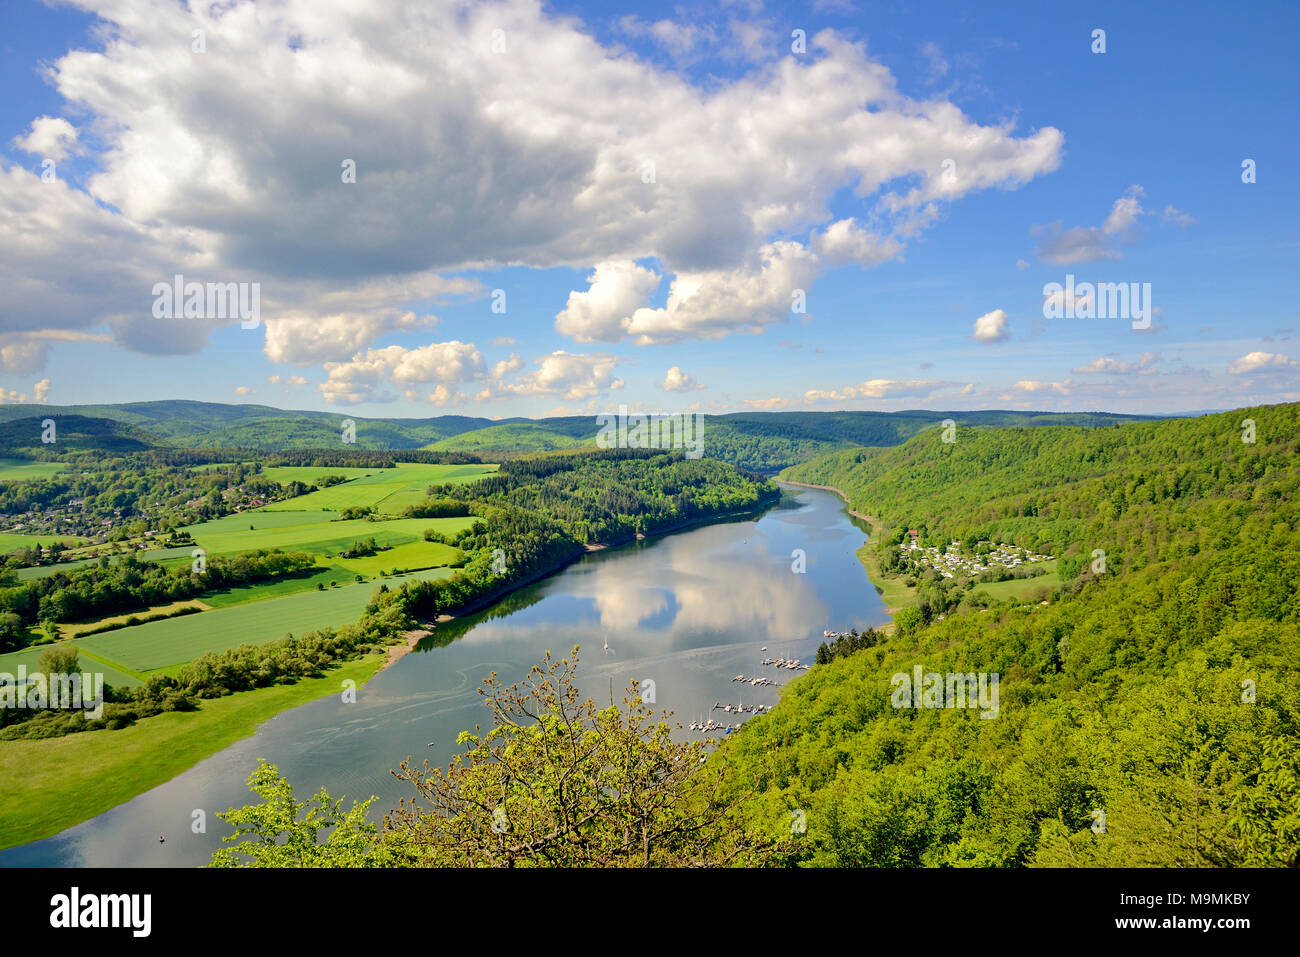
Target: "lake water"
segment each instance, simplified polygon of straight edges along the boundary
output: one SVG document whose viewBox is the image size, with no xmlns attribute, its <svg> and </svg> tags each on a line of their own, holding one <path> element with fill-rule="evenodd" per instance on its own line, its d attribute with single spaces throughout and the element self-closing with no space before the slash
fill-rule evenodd
<svg viewBox="0 0 1300 957">
<path fill-rule="evenodd" d="M 422 646 L 359 688 L 354 704 L 333 695 L 278 715 L 261 726 L 258 732 L 132 800 L 49 839 L 0 852 L 0 866 L 194 866 L 206 863 L 229 829 L 214 812 L 253 801 L 245 781 L 262 756 L 279 767 L 302 800 L 323 786 L 336 798 L 379 797 L 371 812 L 376 821 L 412 789 L 389 774 L 407 755 L 444 766 L 454 752 L 457 732 L 489 721 L 476 687 L 493 670 L 508 683 L 523 677 L 547 649 L 560 656 L 581 645 L 580 684 L 598 703 L 621 699 L 630 679 L 655 681 L 656 707 L 671 710 L 682 725 L 710 716 L 712 703 L 776 703 L 779 690 L 732 683 L 735 674 L 764 675 L 783 684 L 799 674 L 758 665 L 764 653 L 811 662 L 824 631 L 879 626 L 889 618 L 855 554 L 866 532 L 832 493 L 788 487 L 779 504 L 758 516 L 706 526 L 587 555 L 561 572 L 517 591 L 485 611 L 441 626 Z M 206 811 L 207 833 L 190 833 L 195 809 Z M 806 572 L 793 571 L 798 549 L 805 555 Z M 717 710 L 711 716 L 723 724 L 739 720 Z"/>
</svg>

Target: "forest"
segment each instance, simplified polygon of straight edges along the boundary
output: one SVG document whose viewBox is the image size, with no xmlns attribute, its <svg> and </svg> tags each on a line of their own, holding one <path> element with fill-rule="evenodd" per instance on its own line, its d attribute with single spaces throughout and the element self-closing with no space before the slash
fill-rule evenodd
<svg viewBox="0 0 1300 957">
<path fill-rule="evenodd" d="M 1004 602 L 986 611 L 951 606 L 945 620 L 898 616 L 894 636 L 818 668 L 792 687 L 776 711 L 728 745 L 737 782 L 761 768 L 762 792 L 750 808 L 772 820 L 780 808 L 802 808 L 810 825 L 791 862 L 843 866 L 1296 866 L 1300 861 L 1300 572 L 1298 511 L 1300 406 L 1284 405 L 1195 418 L 1097 428 L 959 430 L 953 444 L 925 432 L 896 448 L 842 452 L 788 471 L 788 478 L 842 488 L 854 508 L 881 519 L 887 548 L 911 527 L 946 541 L 972 534 L 1062 556 L 1063 584 L 1047 605 Z M 898 710 L 890 706 L 890 677 L 920 664 L 937 673 L 999 673 L 1003 706 L 997 721 L 961 709 Z"/>
</svg>

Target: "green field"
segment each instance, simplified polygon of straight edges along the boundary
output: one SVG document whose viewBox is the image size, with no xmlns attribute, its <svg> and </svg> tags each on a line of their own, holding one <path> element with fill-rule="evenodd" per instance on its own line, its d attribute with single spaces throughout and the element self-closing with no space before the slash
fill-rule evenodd
<svg viewBox="0 0 1300 957">
<path fill-rule="evenodd" d="M 398 514 L 406 507 L 424 501 L 427 497 L 427 488 L 436 484 L 470 482 L 496 470 L 497 465 L 455 465 L 398 463 L 396 468 L 367 470 L 319 469 L 295 469 L 299 472 L 313 471 L 319 474 L 342 474 L 348 472 L 370 472 L 347 482 L 291 499 L 266 506 L 261 512 L 271 512 L 323 510 L 338 511 L 351 506 L 373 508 L 384 514 Z M 268 469 L 267 473 L 279 473 L 288 469 Z"/>
<path fill-rule="evenodd" d="M 206 602 L 195 599 L 177 601 L 88 621 L 60 624 L 60 632 L 63 637 L 73 638 L 109 624 L 123 624 L 132 617 L 140 619 L 155 615 L 174 613 L 184 608 L 196 608 L 202 611 L 211 607 Z"/>
<path fill-rule="evenodd" d="M 79 654 L 79 665 L 83 670 L 93 672 L 102 672 L 106 683 L 115 687 L 131 687 L 142 683 L 139 677 L 117 668 L 96 656 L 89 654 Z M 52 645 L 31 646 L 18 651 L 0 655 L 0 673 L 16 674 L 19 665 L 25 665 L 29 673 L 35 671 L 42 652 Z"/>
<path fill-rule="evenodd" d="M 971 594 L 984 593 L 994 600 L 1006 600 L 1011 599 L 1023 601 L 1027 600 L 1041 588 L 1051 591 L 1055 589 L 1061 584 L 1057 567 L 1057 561 L 1053 559 L 1038 564 L 1048 573 L 1037 577 L 982 584 L 977 584 Z"/>
<path fill-rule="evenodd" d="M 202 601 L 214 608 L 224 608 L 316 589 L 318 583 L 328 587 L 335 582 L 341 584 L 354 582 L 356 573 L 336 564 L 316 568 L 306 575 L 286 577 L 271 581 L 232 588 L 205 594 Z"/>
<path fill-rule="evenodd" d="M 335 563 L 351 573 L 372 576 L 381 575 L 392 569 L 413 570 L 444 566 L 454 559 L 458 551 L 454 546 L 420 540 L 399 545 L 371 556 L 348 559 L 334 559 Z"/>
<path fill-rule="evenodd" d="M 25 481 L 35 479 L 47 478 L 59 473 L 68 467 L 65 463 L 38 461 L 33 461 L 0 457 L 0 481 Z"/>
<path fill-rule="evenodd" d="M 0 533 L 0 553 L 7 553 L 28 546 L 34 547 L 38 544 L 48 546 L 57 541 L 70 545 L 83 545 L 87 540 L 81 537 L 73 535 L 50 533 L 46 534 Z"/>
<path fill-rule="evenodd" d="M 322 477 L 333 475 L 341 475 L 350 481 L 384 471 L 390 471 L 376 468 L 332 467 L 304 466 L 300 467 L 288 466 L 263 467 L 262 475 L 271 480 L 283 485 L 296 480 L 305 484 L 314 484 Z"/>
<path fill-rule="evenodd" d="M 17 569 L 16 573 L 18 581 L 23 582 L 33 579 L 46 577 L 53 574 L 95 563 L 99 559 L 83 559 L 75 561 L 58 563 L 49 565 L 25 567 Z"/>
<path fill-rule="evenodd" d="M 473 523 L 471 518 L 403 519 L 378 522 L 371 522 L 361 519 L 342 521 L 323 520 L 331 513 L 257 511 L 242 513 L 187 528 L 197 543 L 211 555 L 227 555 L 263 548 L 278 548 L 288 551 L 305 551 L 321 555 L 332 555 L 353 543 L 373 537 L 380 544 L 398 545 L 422 539 L 424 530 L 429 528 L 451 535 Z"/>
<path fill-rule="evenodd" d="M 203 701 L 196 712 L 167 712 L 123 729 L 84 732 L 53 739 L 0 741 L 0 824 L 0 849 L 45 838 L 101 813 L 167 781 L 207 757 L 254 733 L 259 725 L 280 712 L 339 691 L 343 679 L 364 683 L 378 671 L 386 657 L 381 653 L 342 663 L 321 676 Z"/>
<path fill-rule="evenodd" d="M 258 645 L 324 627 L 335 627 L 358 620 L 379 584 L 364 581 L 322 591 L 314 590 L 116 630 L 71 641 L 73 645 L 115 663 L 126 670 L 144 673 L 191 661 L 208 652 L 221 652 L 246 644 Z M 442 577 L 444 569 L 385 579 L 391 589 L 406 580 Z"/>
</svg>

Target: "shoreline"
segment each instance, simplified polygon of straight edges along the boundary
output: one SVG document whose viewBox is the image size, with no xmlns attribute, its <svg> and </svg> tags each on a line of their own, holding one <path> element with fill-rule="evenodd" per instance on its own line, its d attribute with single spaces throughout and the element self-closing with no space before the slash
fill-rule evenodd
<svg viewBox="0 0 1300 957">
<path fill-rule="evenodd" d="M 0 851 L 49 839 L 134 799 L 192 769 L 196 765 L 244 739 L 256 735 L 265 722 L 336 691 L 337 674 L 332 666 L 319 678 L 246 691 L 204 702 L 204 706 L 193 712 L 174 712 L 153 716 L 124 729 L 83 732 L 51 739 L 60 742 L 57 748 L 78 754 L 87 744 L 101 740 L 88 735 L 128 735 L 131 740 L 165 734 L 163 727 L 178 723 L 203 727 L 221 724 L 232 706 L 265 703 L 270 693 L 288 699 L 284 706 L 268 712 L 252 706 L 248 710 L 261 713 L 250 723 L 236 729 L 226 726 L 216 733 L 216 746 L 208 750 L 187 734 L 186 746 L 166 756 L 155 754 L 149 761 L 166 769 L 164 774 L 145 775 L 142 788 L 123 791 L 112 804 L 86 802 L 83 815 L 74 812 L 56 823 L 37 829 L 35 834 L 13 844 L 0 839 Z M 332 664 L 356 675 L 359 688 L 414 650 L 421 640 L 434 632 L 431 626 L 480 611 L 520 588 L 558 572 L 588 554 L 714 522 L 764 511 L 771 503 L 763 503 L 741 510 L 700 516 L 640 535 L 613 542 L 591 544 L 535 573 L 492 592 L 450 614 L 439 615 L 434 623 L 422 623 L 402 633 L 399 641 L 369 654 Z M 34 747 L 34 743 L 23 738 L 0 742 L 1 764 Z M 127 739 L 112 739 L 120 745 Z M 160 720 L 164 725 L 149 725 Z"/>
<path fill-rule="evenodd" d="M 885 612 L 891 617 L 891 621 L 880 630 L 892 635 L 894 628 L 893 615 L 909 605 L 906 601 L 896 604 L 886 597 L 885 587 L 882 583 L 886 580 L 871 550 L 871 539 L 884 530 L 879 518 L 851 509 L 847 495 L 838 487 L 799 482 L 791 480 L 778 480 L 784 485 L 832 492 L 842 500 L 848 514 L 865 522 L 869 526 L 868 541 L 854 553 L 867 574 L 868 580 L 877 591 L 885 607 Z"/>
<path fill-rule="evenodd" d="M 875 529 L 881 527 L 879 520 L 872 516 L 854 510 L 848 507 L 850 503 L 847 495 L 840 489 L 834 486 L 818 485 L 790 480 L 777 479 L 781 484 L 832 492 L 839 496 L 846 506 L 846 511 L 851 515 L 867 522 Z"/>
<path fill-rule="evenodd" d="M 441 613 L 430 624 L 434 626 L 455 620 L 483 610 L 520 588 L 552 575 L 592 553 L 619 548 L 632 543 L 657 538 L 693 527 L 709 524 L 725 519 L 757 514 L 774 503 L 683 520 L 647 533 L 640 533 L 608 542 L 586 544 L 581 551 L 541 569 L 524 579 L 514 582 L 498 591 L 492 592 L 457 609 L 455 613 Z M 401 652 L 394 660 L 408 652 Z"/>
</svg>

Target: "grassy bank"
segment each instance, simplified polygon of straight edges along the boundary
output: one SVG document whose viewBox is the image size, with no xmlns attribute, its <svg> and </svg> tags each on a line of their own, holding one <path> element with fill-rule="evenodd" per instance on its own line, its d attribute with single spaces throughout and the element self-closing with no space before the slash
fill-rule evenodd
<svg viewBox="0 0 1300 957">
<path fill-rule="evenodd" d="M 169 712 L 141 721 L 126 729 L 84 732 L 53 739 L 0 741 L 0 777 L 5 783 L 0 792 L 0 849 L 43 839 L 97 815 L 167 781 L 238 740 L 254 734 L 260 724 L 280 712 L 339 691 L 343 679 L 364 683 L 384 665 L 387 650 L 332 667 L 321 677 L 205 701 L 194 712 Z"/>
</svg>

